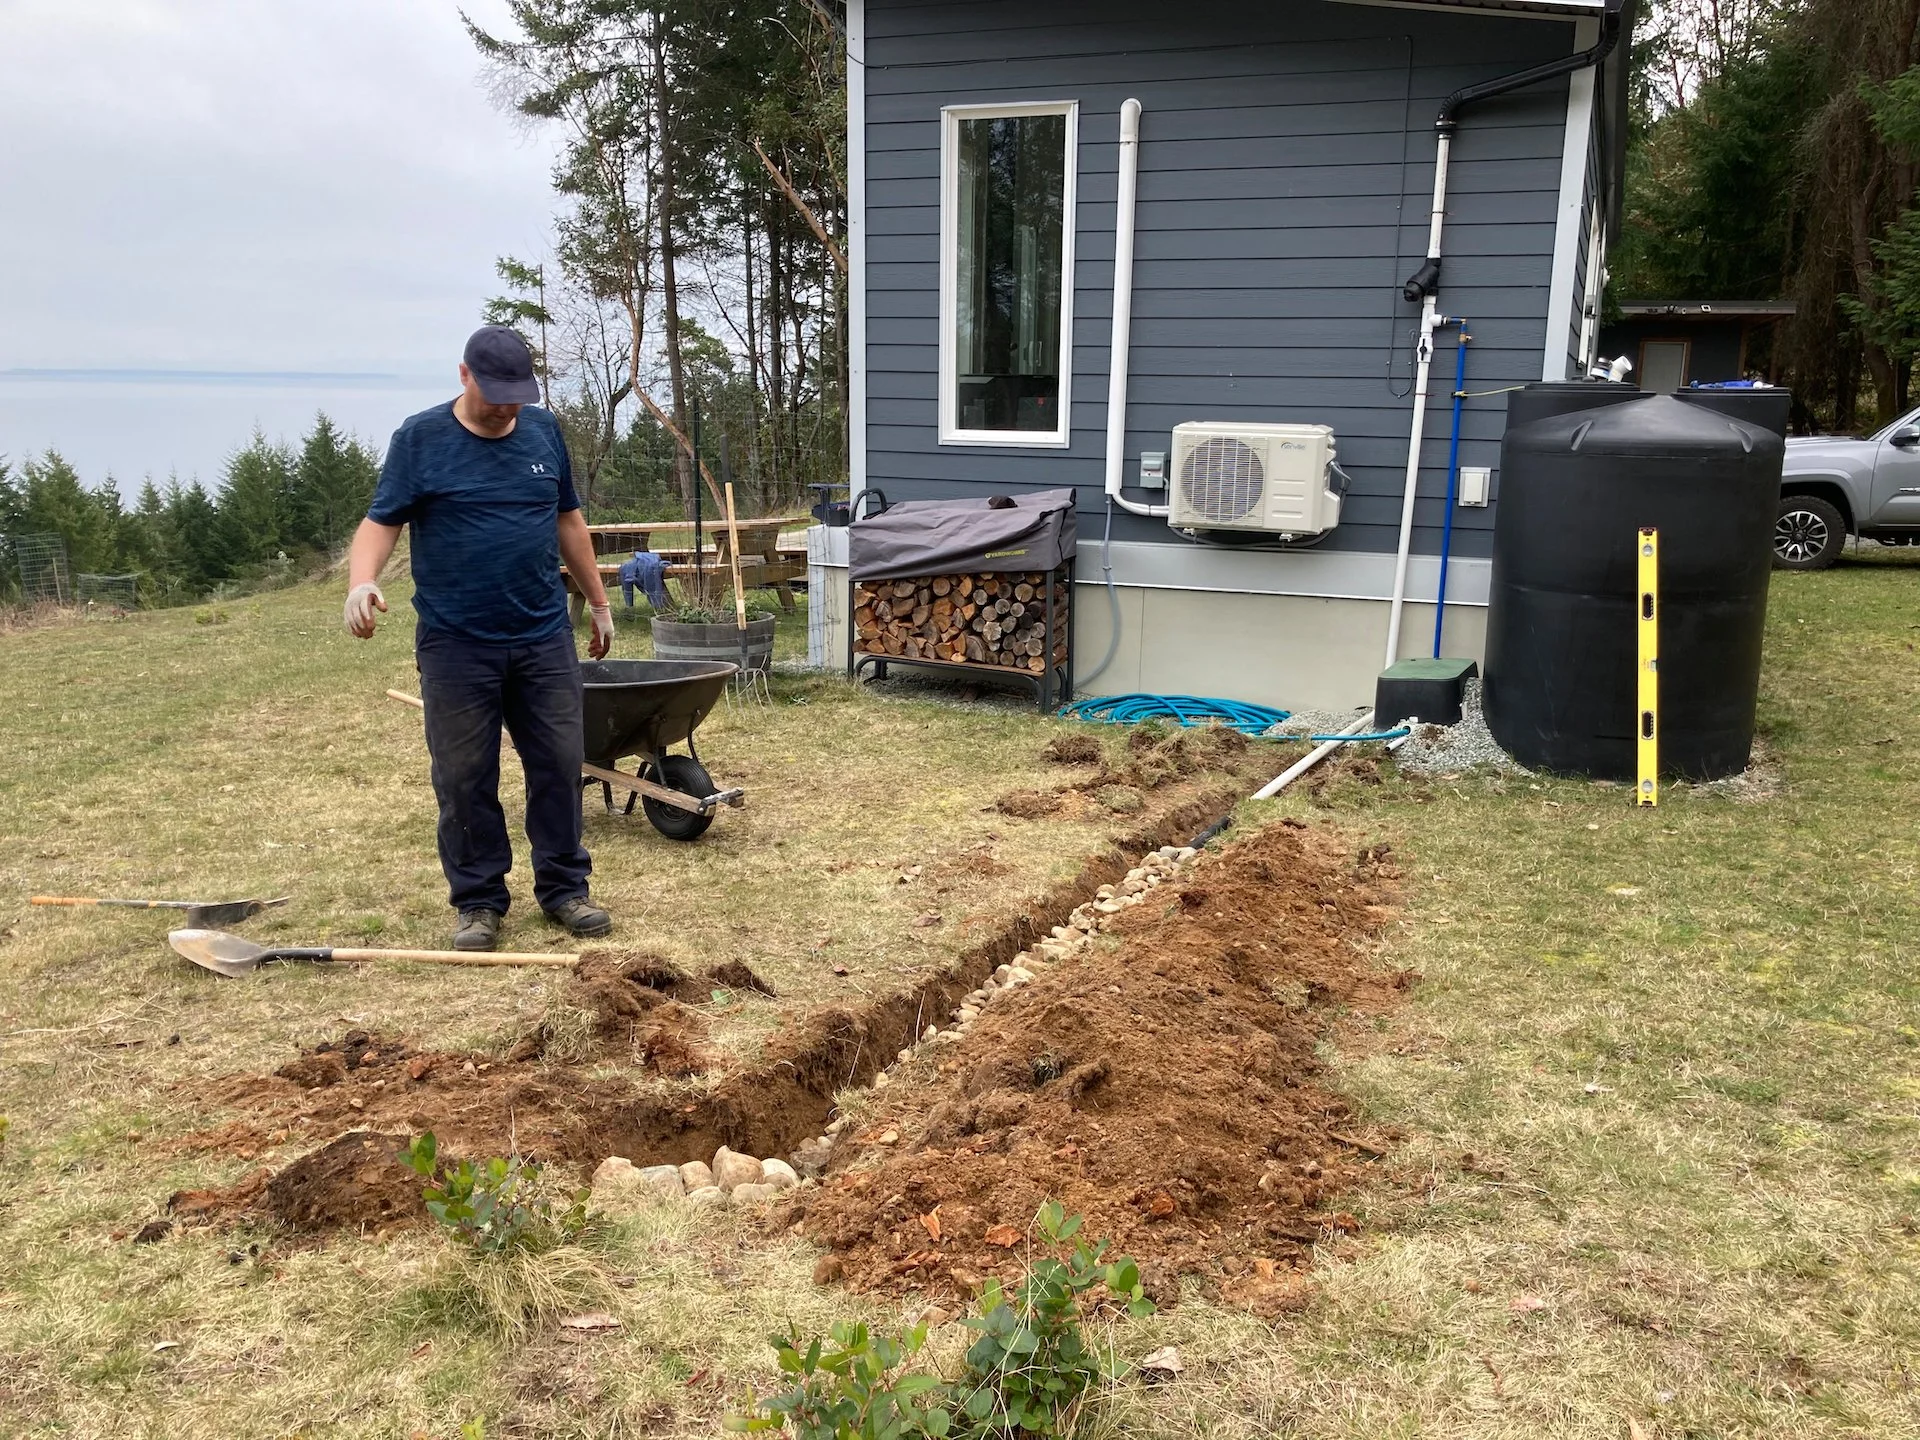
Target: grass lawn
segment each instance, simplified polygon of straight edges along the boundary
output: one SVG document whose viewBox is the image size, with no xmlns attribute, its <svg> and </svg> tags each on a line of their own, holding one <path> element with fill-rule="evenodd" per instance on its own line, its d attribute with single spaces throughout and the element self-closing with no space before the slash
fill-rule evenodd
<svg viewBox="0 0 1920 1440">
<path fill-rule="evenodd" d="M 1341 1201 L 1365 1227 L 1324 1254 L 1311 1303 L 1272 1325 L 1191 1296 L 1117 1336 L 1124 1355 L 1176 1343 L 1188 1368 L 1177 1385 L 1116 1388 L 1091 1424 L 1129 1437 L 1920 1436 L 1920 1022 L 1913 971 L 1920 767 L 1906 733 L 1920 704 L 1920 569 L 1898 552 L 1872 552 L 1827 574 L 1775 576 L 1762 703 L 1767 785 L 1675 792 L 1646 812 L 1621 788 L 1507 777 L 1335 779 L 1243 811 L 1242 823 L 1294 814 L 1393 845 L 1408 903 L 1382 961 L 1426 976 L 1402 1009 L 1344 1036 L 1331 1054 L 1370 1122 L 1405 1133 L 1371 1188 Z M 488 1436 L 704 1435 L 770 1368 L 765 1331 L 885 1310 L 810 1283 L 811 1250 L 674 1210 L 645 1215 L 600 1239 L 624 1328 L 617 1336 L 498 1338 L 475 1319 L 461 1265 L 431 1233 L 296 1242 L 262 1232 L 183 1229 L 152 1246 L 117 1239 L 157 1215 L 167 1195 L 298 1154 L 297 1141 L 248 1161 L 168 1143 L 220 1118 L 193 1096 L 199 1076 L 270 1071 L 300 1048 L 362 1024 L 446 1048 L 500 1046 L 553 1003 L 550 976 L 370 966 L 344 975 L 291 967 L 220 983 L 175 960 L 147 916 L 29 910 L 29 892 L 297 896 L 248 933 L 302 943 L 440 944 L 447 926 L 418 715 L 380 696 L 413 685 L 405 623 L 360 646 L 340 633 L 334 591 L 304 589 L 208 609 L 8 633 L 0 643 L 0 1112 L 0 1435 L 451 1436 L 478 1416 Z M 1068 875 L 1117 828 L 1104 811 L 1017 822 L 987 808 L 1002 791 L 1059 781 L 1038 756 L 1051 725 L 1016 712 L 858 697 L 833 680 L 780 680 L 770 705 L 718 711 L 699 737 L 714 777 L 750 794 L 696 846 L 677 846 L 629 818 L 592 815 L 597 890 L 635 943 L 693 969 L 740 958 L 783 993 L 782 1004 L 726 996 L 707 1007 L 718 1045 L 743 1063 L 794 1005 L 859 1002 L 956 955 L 1026 895 Z M 522 896 L 509 941 L 557 948 Z"/>
</svg>

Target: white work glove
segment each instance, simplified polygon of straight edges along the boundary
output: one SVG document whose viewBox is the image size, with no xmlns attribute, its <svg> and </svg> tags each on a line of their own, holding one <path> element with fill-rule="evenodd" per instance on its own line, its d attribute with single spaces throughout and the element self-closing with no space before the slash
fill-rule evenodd
<svg viewBox="0 0 1920 1440">
<path fill-rule="evenodd" d="M 615 632 L 610 603 L 591 606 L 592 635 L 589 645 L 589 655 L 592 660 L 603 659 L 611 650 Z"/>
<path fill-rule="evenodd" d="M 355 586 L 350 590 L 345 603 L 345 625 L 349 633 L 360 639 L 370 638 L 375 632 L 376 623 L 375 612 L 385 613 L 388 608 L 378 584 L 367 582 Z"/>
</svg>

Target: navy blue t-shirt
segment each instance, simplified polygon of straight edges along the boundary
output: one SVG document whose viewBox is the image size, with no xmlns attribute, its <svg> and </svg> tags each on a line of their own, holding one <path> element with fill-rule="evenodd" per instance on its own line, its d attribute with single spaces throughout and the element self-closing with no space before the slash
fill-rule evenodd
<svg viewBox="0 0 1920 1440">
<path fill-rule="evenodd" d="M 379 524 L 410 527 L 415 609 L 426 628 L 482 643 L 521 644 L 546 639 L 570 627 L 556 531 L 558 513 L 580 508 L 560 427 L 549 411 L 529 406 L 520 410 L 514 431 L 498 440 L 475 435 L 457 420 L 451 402 L 409 417 L 393 435 L 367 516 Z"/>
</svg>

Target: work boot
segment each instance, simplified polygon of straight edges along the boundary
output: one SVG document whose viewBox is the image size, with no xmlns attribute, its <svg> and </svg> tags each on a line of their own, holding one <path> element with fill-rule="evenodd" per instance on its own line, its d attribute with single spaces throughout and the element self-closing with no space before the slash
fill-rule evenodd
<svg viewBox="0 0 1920 1440">
<path fill-rule="evenodd" d="M 454 949 L 460 951 L 490 951 L 495 948 L 504 918 L 499 912 L 483 908 L 475 908 L 460 912 L 452 943 Z"/>
<path fill-rule="evenodd" d="M 544 912 L 548 919 L 564 928 L 577 938 L 597 938 L 609 934 L 614 926 L 608 911 L 594 905 L 586 896 L 576 896 L 563 901 Z"/>
</svg>

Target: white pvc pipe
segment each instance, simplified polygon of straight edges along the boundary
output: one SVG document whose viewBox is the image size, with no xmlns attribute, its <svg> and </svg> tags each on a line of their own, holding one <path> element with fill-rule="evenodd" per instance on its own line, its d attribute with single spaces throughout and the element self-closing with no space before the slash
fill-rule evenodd
<svg viewBox="0 0 1920 1440">
<path fill-rule="evenodd" d="M 1344 743 L 1341 739 L 1324 742 L 1253 795 L 1252 799 L 1266 799 L 1272 797 L 1330 755 Z M 1369 729 L 1374 724 L 1374 713 L 1370 711 L 1338 733 L 1343 736 L 1359 734 Z"/>
<path fill-rule="evenodd" d="M 1384 666 L 1391 667 L 1398 657 L 1414 523 L 1434 333 L 1441 321 L 1432 288 L 1424 297 L 1417 348 L 1412 417 L 1400 530 Z M 1451 135 L 1443 130 L 1437 141 L 1435 185 L 1430 224 L 1428 261 L 1440 260 L 1451 140 Z"/>
<path fill-rule="evenodd" d="M 1170 508 L 1128 500 L 1121 493 L 1125 462 L 1126 412 L 1128 390 L 1140 117 L 1142 108 L 1137 98 L 1124 101 L 1120 114 L 1115 255 L 1105 469 L 1105 494 L 1129 513 L 1150 517 L 1167 517 Z"/>
</svg>

